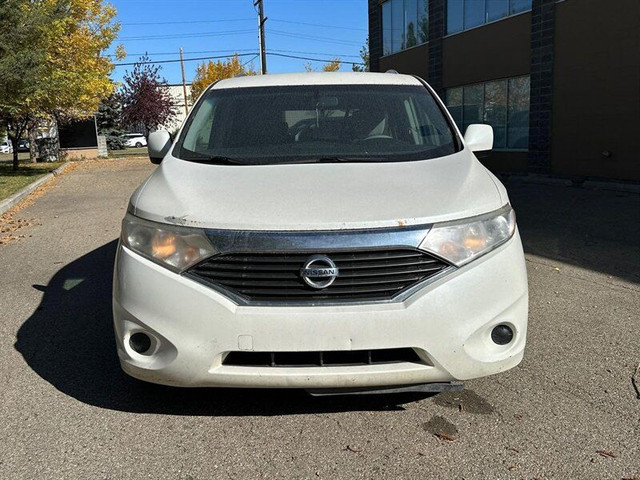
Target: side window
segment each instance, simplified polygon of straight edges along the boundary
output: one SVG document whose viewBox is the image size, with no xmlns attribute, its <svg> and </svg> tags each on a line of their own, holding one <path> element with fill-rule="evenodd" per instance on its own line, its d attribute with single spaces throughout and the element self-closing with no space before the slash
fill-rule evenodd
<svg viewBox="0 0 640 480">
<path fill-rule="evenodd" d="M 411 98 L 404 100 L 404 106 L 405 112 L 407 116 L 409 127 L 410 133 L 415 145 L 420 145 L 424 144 L 423 137 L 420 130 L 420 123 L 417 116 L 413 101 Z"/>
<path fill-rule="evenodd" d="M 185 138 L 183 146 L 188 150 L 193 151 L 206 151 L 209 147 L 209 142 L 212 130 L 213 123 L 215 116 L 216 105 L 214 98 L 208 98 L 203 103 L 198 110 Z"/>
</svg>

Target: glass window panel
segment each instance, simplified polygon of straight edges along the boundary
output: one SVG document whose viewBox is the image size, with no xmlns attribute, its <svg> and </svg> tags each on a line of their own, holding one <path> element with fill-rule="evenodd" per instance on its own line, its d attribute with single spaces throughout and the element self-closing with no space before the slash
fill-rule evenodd
<svg viewBox="0 0 640 480">
<path fill-rule="evenodd" d="M 429 23 L 428 0 L 418 0 L 417 4 L 418 26 L 418 42 L 422 44 L 428 42 Z"/>
<path fill-rule="evenodd" d="M 481 25 L 485 22 L 485 0 L 466 0 L 464 4 L 464 29 L 469 29 Z"/>
<path fill-rule="evenodd" d="M 484 122 L 492 126 L 494 133 L 494 149 L 504 149 L 506 145 L 507 100 L 507 80 L 490 82 L 485 83 L 484 110 Z"/>
<path fill-rule="evenodd" d="M 506 126 L 507 120 L 507 81 L 505 80 L 490 82 L 485 83 L 484 112 L 484 122 L 496 127 L 502 127 Z"/>
<path fill-rule="evenodd" d="M 525 11 L 532 10 L 532 0 L 510 0 L 510 13 L 511 15 Z"/>
<path fill-rule="evenodd" d="M 528 149 L 529 137 L 529 119 L 530 97 L 530 76 L 509 79 L 508 108 L 508 118 L 507 147 L 513 149 Z"/>
<path fill-rule="evenodd" d="M 382 4 L 382 23 L 383 27 L 382 31 L 383 41 L 383 55 L 388 55 L 393 52 L 392 47 L 392 31 L 391 2 L 389 1 Z"/>
<path fill-rule="evenodd" d="M 447 5 L 447 33 L 450 34 L 462 31 L 464 27 L 463 16 L 464 9 L 463 0 L 448 0 Z"/>
<path fill-rule="evenodd" d="M 504 127 L 496 127 L 492 126 L 494 135 L 493 149 L 502 150 L 506 149 L 506 141 L 507 131 L 506 133 L 507 128 L 503 126 Z"/>
<path fill-rule="evenodd" d="M 484 84 L 478 84 L 463 87 L 463 130 L 466 130 L 467 125 L 478 123 L 483 123 Z"/>
<path fill-rule="evenodd" d="M 405 28 L 406 35 L 405 44 L 405 48 L 409 48 L 418 44 L 418 4 L 417 0 L 404 0 Z"/>
<path fill-rule="evenodd" d="M 451 88 L 446 90 L 446 98 L 445 102 L 449 111 L 454 119 L 454 120 L 459 128 L 462 129 L 463 123 L 463 88 Z"/>
<path fill-rule="evenodd" d="M 397 52 L 404 49 L 404 15 L 403 0 L 390 0 L 392 12 L 392 52 Z"/>
<path fill-rule="evenodd" d="M 486 0 L 486 21 L 489 22 L 501 19 L 509 15 L 509 0 Z"/>
</svg>

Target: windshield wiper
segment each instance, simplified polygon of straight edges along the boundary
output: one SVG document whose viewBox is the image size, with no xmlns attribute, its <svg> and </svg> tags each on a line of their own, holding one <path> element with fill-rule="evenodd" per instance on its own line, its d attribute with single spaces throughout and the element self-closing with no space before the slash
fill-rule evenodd
<svg viewBox="0 0 640 480">
<path fill-rule="evenodd" d="M 185 160 L 204 163 L 211 163 L 223 165 L 247 165 L 247 163 L 240 158 L 220 156 L 199 156 L 197 157 L 185 158 Z"/>
<path fill-rule="evenodd" d="M 286 163 L 369 163 L 382 162 L 388 160 L 383 157 L 359 157 L 337 156 L 327 156 L 325 157 L 304 158 Z"/>
</svg>

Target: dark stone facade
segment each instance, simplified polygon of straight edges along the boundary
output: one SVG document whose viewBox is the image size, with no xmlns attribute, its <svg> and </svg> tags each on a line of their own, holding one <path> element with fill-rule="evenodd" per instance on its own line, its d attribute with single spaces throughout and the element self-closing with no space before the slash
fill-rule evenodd
<svg viewBox="0 0 640 480">
<path fill-rule="evenodd" d="M 427 80 L 434 90 L 444 99 L 444 94 L 442 78 L 443 78 L 443 38 L 445 34 L 445 0 L 430 0 L 429 5 L 429 50 L 428 69 L 429 75 Z"/>
<path fill-rule="evenodd" d="M 530 101 L 530 129 L 528 167 L 531 172 L 548 173 L 551 169 L 551 145 L 554 68 L 554 22 L 555 0 L 533 0 L 532 11 L 531 40 L 531 67 L 530 80 L 531 84 Z"/>
<path fill-rule="evenodd" d="M 380 72 L 380 62 L 379 60 L 382 55 L 382 32 L 380 6 L 380 0 L 368 0 L 369 28 L 369 40 L 370 62 L 370 72 Z"/>
</svg>

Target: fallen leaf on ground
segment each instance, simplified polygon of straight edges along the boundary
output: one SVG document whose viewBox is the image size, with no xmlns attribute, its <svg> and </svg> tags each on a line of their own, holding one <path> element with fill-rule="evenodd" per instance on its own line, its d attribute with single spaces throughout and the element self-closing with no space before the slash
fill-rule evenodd
<svg viewBox="0 0 640 480">
<path fill-rule="evenodd" d="M 435 436 L 441 440 L 446 441 L 452 442 L 453 441 L 457 438 L 456 437 L 440 432 L 441 433 L 436 433 Z"/>
<path fill-rule="evenodd" d="M 616 458 L 615 454 L 612 452 L 604 450 L 597 450 L 596 453 L 604 457 L 609 458 Z"/>
<path fill-rule="evenodd" d="M 346 450 L 354 453 L 358 453 L 362 451 L 360 450 L 362 449 L 348 445 L 347 446 L 345 449 Z"/>
</svg>

